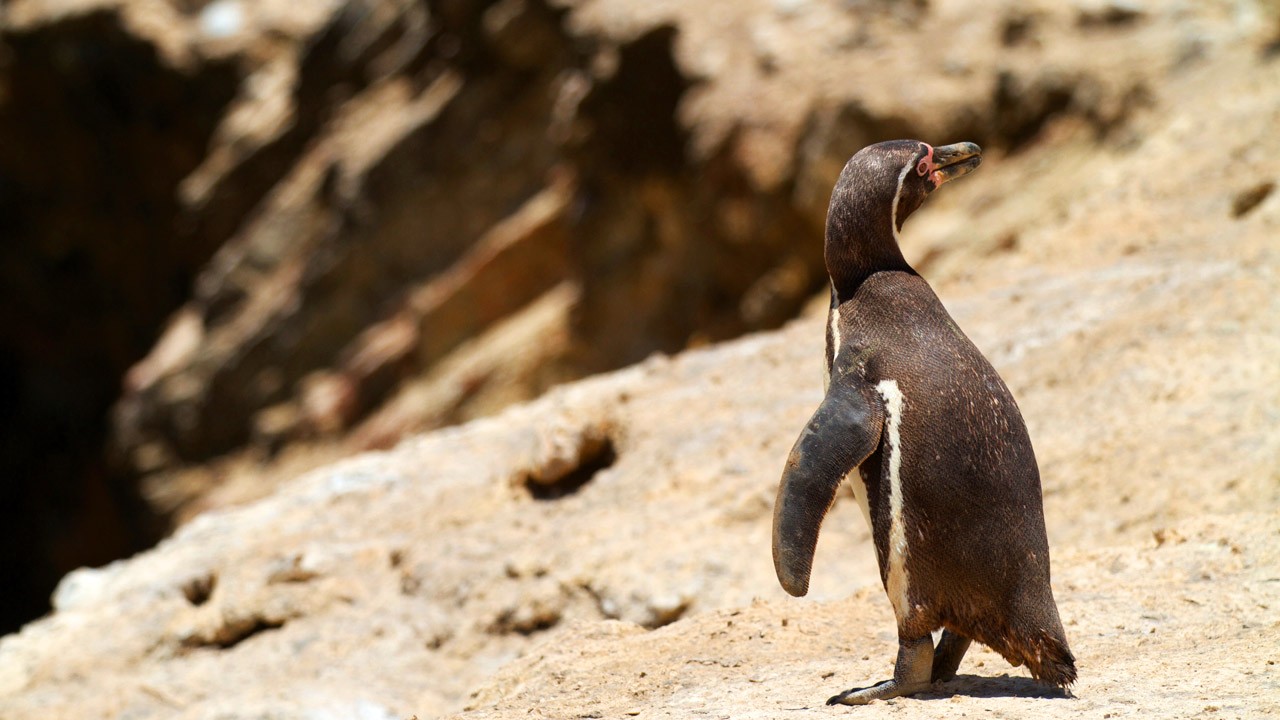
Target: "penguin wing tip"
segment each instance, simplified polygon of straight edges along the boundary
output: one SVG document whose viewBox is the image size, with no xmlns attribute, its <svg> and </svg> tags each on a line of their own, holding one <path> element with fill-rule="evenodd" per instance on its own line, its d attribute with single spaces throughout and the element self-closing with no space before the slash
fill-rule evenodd
<svg viewBox="0 0 1280 720">
<path fill-rule="evenodd" d="M 807 594 L 812 570 L 813 552 L 816 542 L 816 531 L 811 539 L 802 537 L 798 539 L 789 533 L 776 531 L 780 525 L 776 524 L 773 545 L 773 556 L 775 572 L 780 584 L 787 593 L 795 597 L 801 597 Z"/>
<path fill-rule="evenodd" d="M 779 581 L 784 590 L 790 595 L 796 597 L 801 597 L 806 596 L 809 588 L 809 576 L 807 572 L 802 574 L 793 573 L 780 567 L 777 570 Z"/>
</svg>

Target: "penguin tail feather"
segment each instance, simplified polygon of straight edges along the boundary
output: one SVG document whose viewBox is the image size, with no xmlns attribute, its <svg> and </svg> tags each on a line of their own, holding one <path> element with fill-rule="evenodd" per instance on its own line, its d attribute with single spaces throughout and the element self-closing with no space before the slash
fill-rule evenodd
<svg viewBox="0 0 1280 720">
<path fill-rule="evenodd" d="M 1060 629 L 1047 629 L 1023 625 L 1021 631 L 1005 626 L 996 632 L 975 632 L 970 636 L 996 651 L 1015 667 L 1025 665 L 1037 681 L 1066 689 L 1076 682 L 1077 676 L 1074 658 Z M 995 628 L 981 628 L 989 631 Z"/>
<path fill-rule="evenodd" d="M 1023 659 L 1034 678 L 1038 681 L 1058 686 L 1065 689 L 1075 683 L 1077 676 L 1074 657 L 1065 641 L 1060 634 L 1056 635 L 1048 631 L 1041 631 L 1034 636 L 1024 649 Z"/>
</svg>

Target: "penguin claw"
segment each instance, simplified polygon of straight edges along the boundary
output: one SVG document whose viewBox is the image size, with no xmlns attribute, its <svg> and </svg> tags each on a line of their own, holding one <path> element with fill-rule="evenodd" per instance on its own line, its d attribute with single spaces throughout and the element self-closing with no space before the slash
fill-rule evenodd
<svg viewBox="0 0 1280 720">
<path fill-rule="evenodd" d="M 928 635 L 918 638 L 908 639 L 899 635 L 899 650 L 895 665 L 894 678 L 879 683 L 870 687 L 851 689 L 829 699 L 826 704 L 866 705 L 875 700 L 888 699 L 927 691 L 931 685 L 929 681 L 934 652 L 932 638 Z"/>
<path fill-rule="evenodd" d="M 872 686 L 864 688 L 854 688 L 829 698 L 826 704 L 831 705 L 841 704 L 848 705 L 865 705 L 877 700 L 884 700 L 918 693 L 929 689 L 929 683 L 925 683 L 909 686 L 894 679 L 889 679 Z"/>
</svg>

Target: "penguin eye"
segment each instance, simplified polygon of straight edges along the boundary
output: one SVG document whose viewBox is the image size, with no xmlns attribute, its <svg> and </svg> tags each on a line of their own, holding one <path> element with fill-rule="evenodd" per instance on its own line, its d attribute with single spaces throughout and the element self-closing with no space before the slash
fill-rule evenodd
<svg viewBox="0 0 1280 720">
<path fill-rule="evenodd" d="M 916 167 L 916 171 L 919 176 L 924 176 L 928 174 L 929 168 L 929 164 L 927 159 L 921 159 Z"/>
</svg>

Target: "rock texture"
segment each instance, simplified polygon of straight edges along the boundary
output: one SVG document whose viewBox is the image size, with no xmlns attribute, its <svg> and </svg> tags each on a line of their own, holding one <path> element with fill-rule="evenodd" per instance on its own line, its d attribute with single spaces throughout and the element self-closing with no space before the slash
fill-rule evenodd
<svg viewBox="0 0 1280 720">
<path fill-rule="evenodd" d="M 1060 609 L 1075 621 L 1067 628 L 1084 674 L 1072 697 L 1038 684 L 984 647 L 971 650 L 957 679 L 917 698 L 882 701 L 859 713 L 874 717 L 929 718 L 977 714 L 996 718 L 1187 717 L 1263 718 L 1280 711 L 1274 642 L 1277 621 L 1275 580 L 1268 566 L 1276 562 L 1277 515 L 1243 515 L 1185 522 L 1173 543 L 1163 534 L 1154 542 L 1093 552 L 1058 552 Z M 709 613 L 655 631 L 617 621 L 577 624 L 556 639 L 543 642 L 504 669 L 469 702 L 475 710 L 454 716 L 467 719 L 527 717 L 531 708 L 542 717 L 718 717 L 723 718 L 848 717 L 850 709 L 823 705 L 827 695 L 890 677 L 897 644 L 892 611 L 880 589 L 858 591 L 850 600 L 818 604 L 771 600 Z"/>
<path fill-rule="evenodd" d="M 181 186 L 191 224 L 223 244 L 197 280 L 195 294 L 148 359 L 130 373 L 114 421 L 113 442 L 129 472 L 142 475 L 152 507 L 188 518 L 242 464 L 339 444 L 347 452 L 385 446 L 404 434 L 482 415 L 569 378 L 783 322 L 822 283 L 820 249 L 799 239 L 821 231 L 827 190 L 851 148 L 890 136 L 971 137 L 994 149 L 1018 150 L 1052 118 L 1075 118 L 1104 140 L 1123 145 L 1125 120 L 1152 102 L 1151 84 L 1236 35 L 1229 21 L 1214 14 L 1117 10 L 1108 6 L 1009 5 L 996 12 L 972 13 L 967 6 L 724 3 L 720 4 L 579 2 L 551 5 L 511 0 L 489 6 L 373 2 L 333 5 L 293 29 L 300 50 L 276 53 L 244 81 L 205 161 Z M 538 352 L 478 358 L 464 343 L 503 347 L 498 326 L 542 298 L 562 311 L 533 314 L 556 341 Z M 903 82 L 848 83 L 887 64 Z M 256 488 L 241 482 L 243 500 L 270 492 L 272 483 L 259 473 Z M 462 379 L 440 370 L 463 359 L 479 368 Z"/>
<path fill-rule="evenodd" d="M 830 183 L 853 148 L 887 137 L 970 138 L 994 152 L 1025 153 L 1063 122 L 1078 126 L 1082 152 L 1122 150 L 1138 141 L 1133 120 L 1161 106 L 1164 84 L 1240 42 L 1262 58 L 1273 56 L 1270 7 L 1218 2 L 1187 7 L 1108 2 L 634 2 L 630 0 L 319 0 L 307 3 L 231 0 L 13 0 L 0 11 L 0 202 L 7 313 L 0 320 L 0 388 L 11 398 L 3 423 L 8 548 L 44 533 L 43 550 L 2 559 L 24 581 L 24 618 L 33 615 L 56 574 L 128 552 L 201 511 L 261 497 L 302 470 L 363 450 L 388 447 L 405 435 L 490 414 L 568 379 L 784 323 L 823 283 L 819 235 Z M 1260 187 L 1242 189 L 1241 217 Z M 941 243 L 924 259 L 942 261 L 949 251 Z M 982 240 L 1007 244 L 1015 232 Z"/>
<path fill-rule="evenodd" d="M 789 445 L 820 397 L 821 299 L 803 318 L 781 329 L 560 387 L 535 402 L 311 472 L 250 506 L 203 513 L 151 552 L 63 580 L 52 616 L 0 641 L 0 704 L 7 719 L 65 716 L 212 717 L 757 717 L 851 712 L 820 705 L 829 694 L 890 673 L 894 631 L 855 503 L 839 500 L 820 542 L 810 602 L 786 598 L 771 573 L 769 537 L 772 496 Z M 985 649 L 968 658 L 958 680 L 929 695 L 859 709 L 876 716 L 1127 717 L 1253 718 L 1280 713 L 1280 586 L 1273 571 L 1280 559 L 1280 333 L 1277 170 L 1280 69 L 1242 29 L 1239 42 L 1212 46 L 1150 90 L 1149 105 L 1100 142 L 1095 123 L 1084 116 L 1054 121 L 1017 154 L 993 153 L 979 172 L 939 194 L 903 234 L 908 252 L 1009 382 L 1029 422 L 1042 470 L 1057 597 L 1082 673 L 1075 700 L 1046 692 Z M 564 297 L 534 309 L 556 316 L 572 299 Z M 1103 19 L 1130 6 L 1098 6 Z"/>
<path fill-rule="evenodd" d="M 52 615 L 0 640 L 0 717 L 100 717 L 749 717 L 850 712 L 820 706 L 828 694 L 889 675 L 894 635 L 865 529 L 853 502 L 839 501 L 824 529 L 809 602 L 785 598 L 771 574 L 768 515 L 788 447 L 820 397 L 821 301 L 787 327 L 564 386 L 525 406 L 393 445 L 406 430 L 466 420 L 585 371 L 779 322 L 814 288 L 823 196 L 844 155 L 883 134 L 981 140 L 992 147 L 981 171 L 940 193 L 903 233 L 908 255 L 1011 385 L 1028 421 L 1041 463 L 1057 594 L 1082 673 L 1075 700 L 1045 693 L 989 652 L 978 652 L 934 695 L 860 709 L 893 716 L 1265 717 L 1279 713 L 1280 561 L 1280 257 L 1277 253 L 1280 72 L 1268 17 L 1251 4 L 1011 3 L 994 10 L 972 3 L 496 3 L 314 3 L 300 16 L 245 3 L 22 2 L 7 4 L 4 40 L 9 62 L 0 123 L 37 125 L 5 102 L 60 90 L 56 83 L 12 80 L 63 58 L 39 33 L 89 21 L 124 28 L 158 78 L 188 93 L 191 78 L 235 70 L 224 94 L 208 95 L 219 121 L 186 139 L 209 153 L 158 167 L 180 192 L 163 216 L 204 244 L 194 291 L 147 359 L 130 371 L 116 426 L 118 445 L 157 508 L 199 515 L 154 549 L 100 569 L 75 571 L 58 586 Z M 5 228 L 24 228 L 49 206 L 23 200 Z M 303 469 L 369 447 L 387 448 L 296 476 Z M 494 164 L 473 167 L 464 149 L 479 145 Z M 7 180 L 23 147 L 0 149 Z M 117 222 L 110 213 L 87 225 L 81 239 Z M 11 253 L 45 236 L 15 232 Z"/>
</svg>

